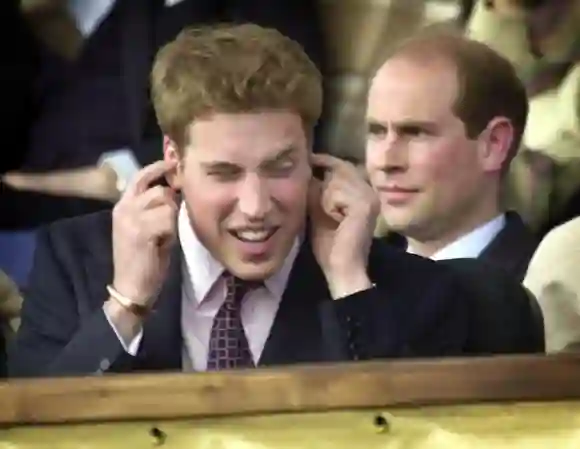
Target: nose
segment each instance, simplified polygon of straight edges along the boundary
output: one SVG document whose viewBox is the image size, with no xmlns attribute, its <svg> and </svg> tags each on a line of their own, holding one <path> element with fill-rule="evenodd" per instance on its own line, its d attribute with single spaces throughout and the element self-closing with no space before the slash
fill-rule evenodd
<svg viewBox="0 0 580 449">
<path fill-rule="evenodd" d="M 272 206 L 272 200 L 267 183 L 256 174 L 252 174 L 245 177 L 240 186 L 240 189 L 238 195 L 238 208 L 248 219 L 255 220 L 260 220 L 265 218 Z"/>
</svg>

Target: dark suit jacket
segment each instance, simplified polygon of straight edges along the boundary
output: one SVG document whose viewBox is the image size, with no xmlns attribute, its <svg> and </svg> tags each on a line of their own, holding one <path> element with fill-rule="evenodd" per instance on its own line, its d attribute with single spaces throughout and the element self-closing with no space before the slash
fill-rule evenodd
<svg viewBox="0 0 580 449">
<path fill-rule="evenodd" d="M 510 211 L 506 213 L 506 224 L 503 228 L 478 257 L 488 264 L 501 268 L 516 278 L 520 282 L 524 280 L 528 265 L 539 242 L 517 213 Z M 392 245 L 402 249 L 406 249 L 407 245 L 405 238 L 398 234 L 394 233 L 385 236 L 385 241 Z"/>
<path fill-rule="evenodd" d="M 483 259 L 443 259 L 437 263 L 450 267 L 459 274 L 461 281 L 465 283 L 471 294 L 468 299 L 470 303 L 470 318 L 471 328 L 469 346 L 474 351 L 481 354 L 522 353 L 543 353 L 545 349 L 544 322 L 542 313 L 536 299 L 532 294 L 522 287 L 520 282 L 499 265 L 486 263 Z"/>
<path fill-rule="evenodd" d="M 518 214 L 510 211 L 506 213 L 506 224 L 504 227 L 480 255 L 479 258 L 489 264 L 502 268 L 521 282 L 524 278 L 530 261 L 538 245 L 537 239 Z"/>
<path fill-rule="evenodd" d="M 451 356 L 469 353 L 469 307 L 464 287 L 448 269 L 429 260 L 402 253 L 379 242 L 373 246 L 369 262 L 369 274 L 376 287 L 332 302 L 325 281 L 306 241 L 299 253 L 259 364 L 263 366 L 307 362 L 409 357 Z M 108 295 L 104 287 L 112 281 L 113 267 L 111 252 L 111 213 L 101 212 L 60 222 L 40 232 L 35 263 L 23 305 L 22 322 L 9 358 L 10 375 L 15 376 L 75 375 L 95 373 L 147 370 L 180 370 L 182 342 L 180 325 L 181 289 L 180 250 L 177 246 L 168 278 L 157 301 L 157 310 L 145 322 L 143 339 L 137 357 L 126 354 L 103 313 L 102 306 Z"/>
<path fill-rule="evenodd" d="M 149 76 L 153 59 L 158 49 L 173 38 L 186 26 L 228 22 L 242 23 L 249 22 L 275 28 L 300 43 L 310 57 L 324 74 L 326 70 L 322 25 L 316 2 L 306 0 L 184 0 L 171 7 L 164 7 L 165 0 L 117 0 L 109 15 L 86 41 L 79 59 L 73 64 L 55 60 L 56 55 L 46 55 L 41 85 L 47 87 L 43 91 L 40 116 L 31 131 L 31 145 L 22 168 L 29 171 L 44 171 L 95 165 L 103 152 L 124 148 L 131 148 L 142 166 L 159 159 L 162 154 L 162 140 L 149 99 Z M 13 204 L 28 204 L 21 207 L 17 217 L 12 210 L 0 211 L 0 227 L 28 227 L 62 218 L 111 207 L 108 203 L 77 199 L 59 198 L 27 193 L 10 192 Z"/>
</svg>

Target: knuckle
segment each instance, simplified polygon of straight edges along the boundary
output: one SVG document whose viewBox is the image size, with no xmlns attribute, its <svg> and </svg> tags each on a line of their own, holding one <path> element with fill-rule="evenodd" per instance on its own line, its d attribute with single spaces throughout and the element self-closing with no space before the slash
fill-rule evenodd
<svg viewBox="0 0 580 449">
<path fill-rule="evenodd" d="M 166 187 L 162 186 L 155 186 L 153 195 L 155 200 L 161 203 L 166 204 L 171 202 L 173 198 L 172 197 L 172 193 L 170 189 Z"/>
<path fill-rule="evenodd" d="M 151 187 L 151 190 L 155 196 L 161 196 L 165 195 L 166 191 L 166 187 L 160 185 L 156 185 Z"/>
</svg>

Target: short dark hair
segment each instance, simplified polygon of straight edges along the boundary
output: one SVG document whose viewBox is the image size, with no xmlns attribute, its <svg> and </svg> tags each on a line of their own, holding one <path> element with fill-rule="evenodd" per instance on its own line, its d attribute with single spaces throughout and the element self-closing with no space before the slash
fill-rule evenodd
<svg viewBox="0 0 580 449">
<path fill-rule="evenodd" d="M 518 151 L 526 125 L 529 105 L 525 87 L 510 62 L 486 44 L 468 38 L 454 30 L 428 29 L 400 43 L 392 52 L 389 59 L 396 57 L 441 58 L 453 64 L 457 73 L 459 92 L 453 107 L 456 116 L 462 120 L 469 138 L 476 138 L 495 117 L 505 117 L 510 121 L 514 131 L 514 138 L 504 165 L 506 170 Z"/>
</svg>

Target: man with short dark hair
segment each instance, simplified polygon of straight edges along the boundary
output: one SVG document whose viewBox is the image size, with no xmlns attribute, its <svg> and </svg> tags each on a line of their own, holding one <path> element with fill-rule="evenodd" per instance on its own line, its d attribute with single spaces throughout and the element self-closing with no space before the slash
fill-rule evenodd
<svg viewBox="0 0 580 449">
<path fill-rule="evenodd" d="M 526 120 L 528 105 L 525 90 L 509 62 L 485 45 L 448 32 L 425 32 L 402 43 L 380 68 L 373 79 L 369 92 L 367 113 L 368 133 L 366 157 L 370 179 L 378 191 L 382 206 L 382 217 L 388 229 L 405 236 L 408 252 L 435 259 L 480 258 L 502 267 L 521 280 L 535 247 L 535 241 L 517 213 L 503 211 L 501 200 L 506 172 L 519 147 Z"/>
</svg>

